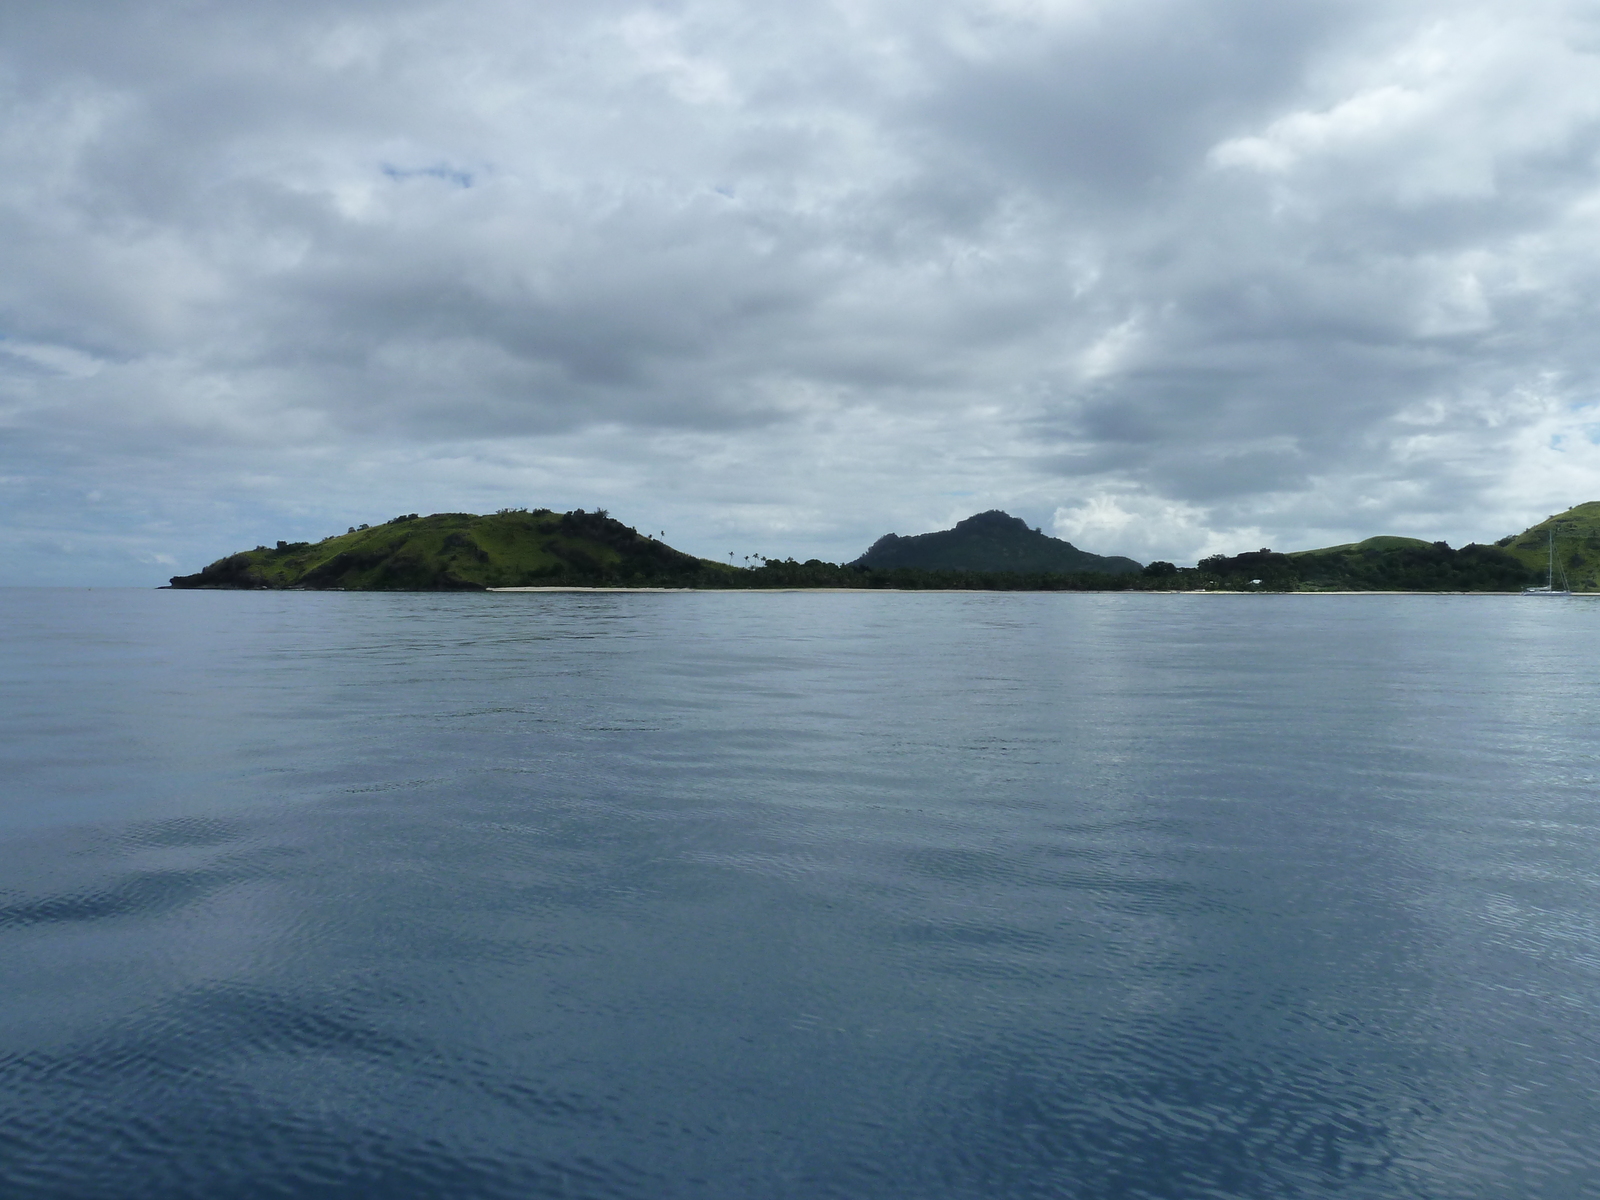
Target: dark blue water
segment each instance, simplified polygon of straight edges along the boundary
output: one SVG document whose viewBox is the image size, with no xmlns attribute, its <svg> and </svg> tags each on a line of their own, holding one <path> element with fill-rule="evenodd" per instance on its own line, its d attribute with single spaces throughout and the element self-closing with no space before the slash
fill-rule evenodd
<svg viewBox="0 0 1600 1200">
<path fill-rule="evenodd" d="M 0 712 L 0 1197 L 32 1198 L 619 1197 L 1600 1197 L 1600 602 L 1488 597 L 1239 597 L 1016 595 L 383 595 L 1 590 Z"/>
</svg>

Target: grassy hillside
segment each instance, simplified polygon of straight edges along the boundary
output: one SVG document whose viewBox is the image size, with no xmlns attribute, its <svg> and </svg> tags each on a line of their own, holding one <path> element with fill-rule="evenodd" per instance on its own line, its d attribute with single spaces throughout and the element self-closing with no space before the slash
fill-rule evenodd
<svg viewBox="0 0 1600 1200">
<path fill-rule="evenodd" d="M 1566 571 L 1572 591 L 1600 591 L 1600 501 L 1583 503 L 1536 524 L 1520 534 L 1501 539 L 1496 545 L 1530 569 L 1537 577 L 1536 583 L 1543 584 L 1548 560 L 1549 532 L 1554 529 L 1557 565 Z"/>
<path fill-rule="evenodd" d="M 361 528 L 314 543 L 284 543 L 231 554 L 193 575 L 172 578 L 173 588 L 401 590 L 479 590 L 487 587 L 577 584 L 681 584 L 728 573 L 731 568 L 679 552 L 599 512 L 558 513 L 542 510 L 506 510 L 487 516 L 459 513 L 400 516 L 380 526 Z"/>
</svg>

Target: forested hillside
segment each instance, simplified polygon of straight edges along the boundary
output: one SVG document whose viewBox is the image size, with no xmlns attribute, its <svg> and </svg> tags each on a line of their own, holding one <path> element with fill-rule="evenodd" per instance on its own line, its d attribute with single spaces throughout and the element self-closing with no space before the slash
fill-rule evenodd
<svg viewBox="0 0 1600 1200">
<path fill-rule="evenodd" d="M 948 530 L 904 537 L 891 533 L 879 539 L 851 565 L 881 570 L 898 569 L 992 573 L 1017 572 L 1036 574 L 1131 573 L 1140 571 L 1140 563 L 1121 556 L 1100 556 L 1078 549 L 1068 542 L 1053 538 L 1002 511 L 992 510 L 969 517 Z"/>
</svg>

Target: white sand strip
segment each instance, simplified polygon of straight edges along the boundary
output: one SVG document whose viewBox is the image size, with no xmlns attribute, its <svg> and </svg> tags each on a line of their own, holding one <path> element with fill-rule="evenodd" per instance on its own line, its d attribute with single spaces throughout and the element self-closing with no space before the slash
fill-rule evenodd
<svg viewBox="0 0 1600 1200">
<path fill-rule="evenodd" d="M 653 587 L 597 587 L 575 586 L 520 586 L 518 587 L 492 587 L 485 589 L 490 592 L 505 593 L 620 592 L 687 592 L 701 589 Z"/>
</svg>

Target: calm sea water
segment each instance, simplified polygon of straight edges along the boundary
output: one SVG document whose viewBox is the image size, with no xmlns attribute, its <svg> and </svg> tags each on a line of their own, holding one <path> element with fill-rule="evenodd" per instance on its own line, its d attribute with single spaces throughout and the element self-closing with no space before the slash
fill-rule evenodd
<svg viewBox="0 0 1600 1200">
<path fill-rule="evenodd" d="M 324 1198 L 1565 1197 L 1600 1196 L 1600 602 L 1471 597 L 707 594 L 399 595 L 0 590 L 0 1195 L 8 1199 Z"/>
</svg>

